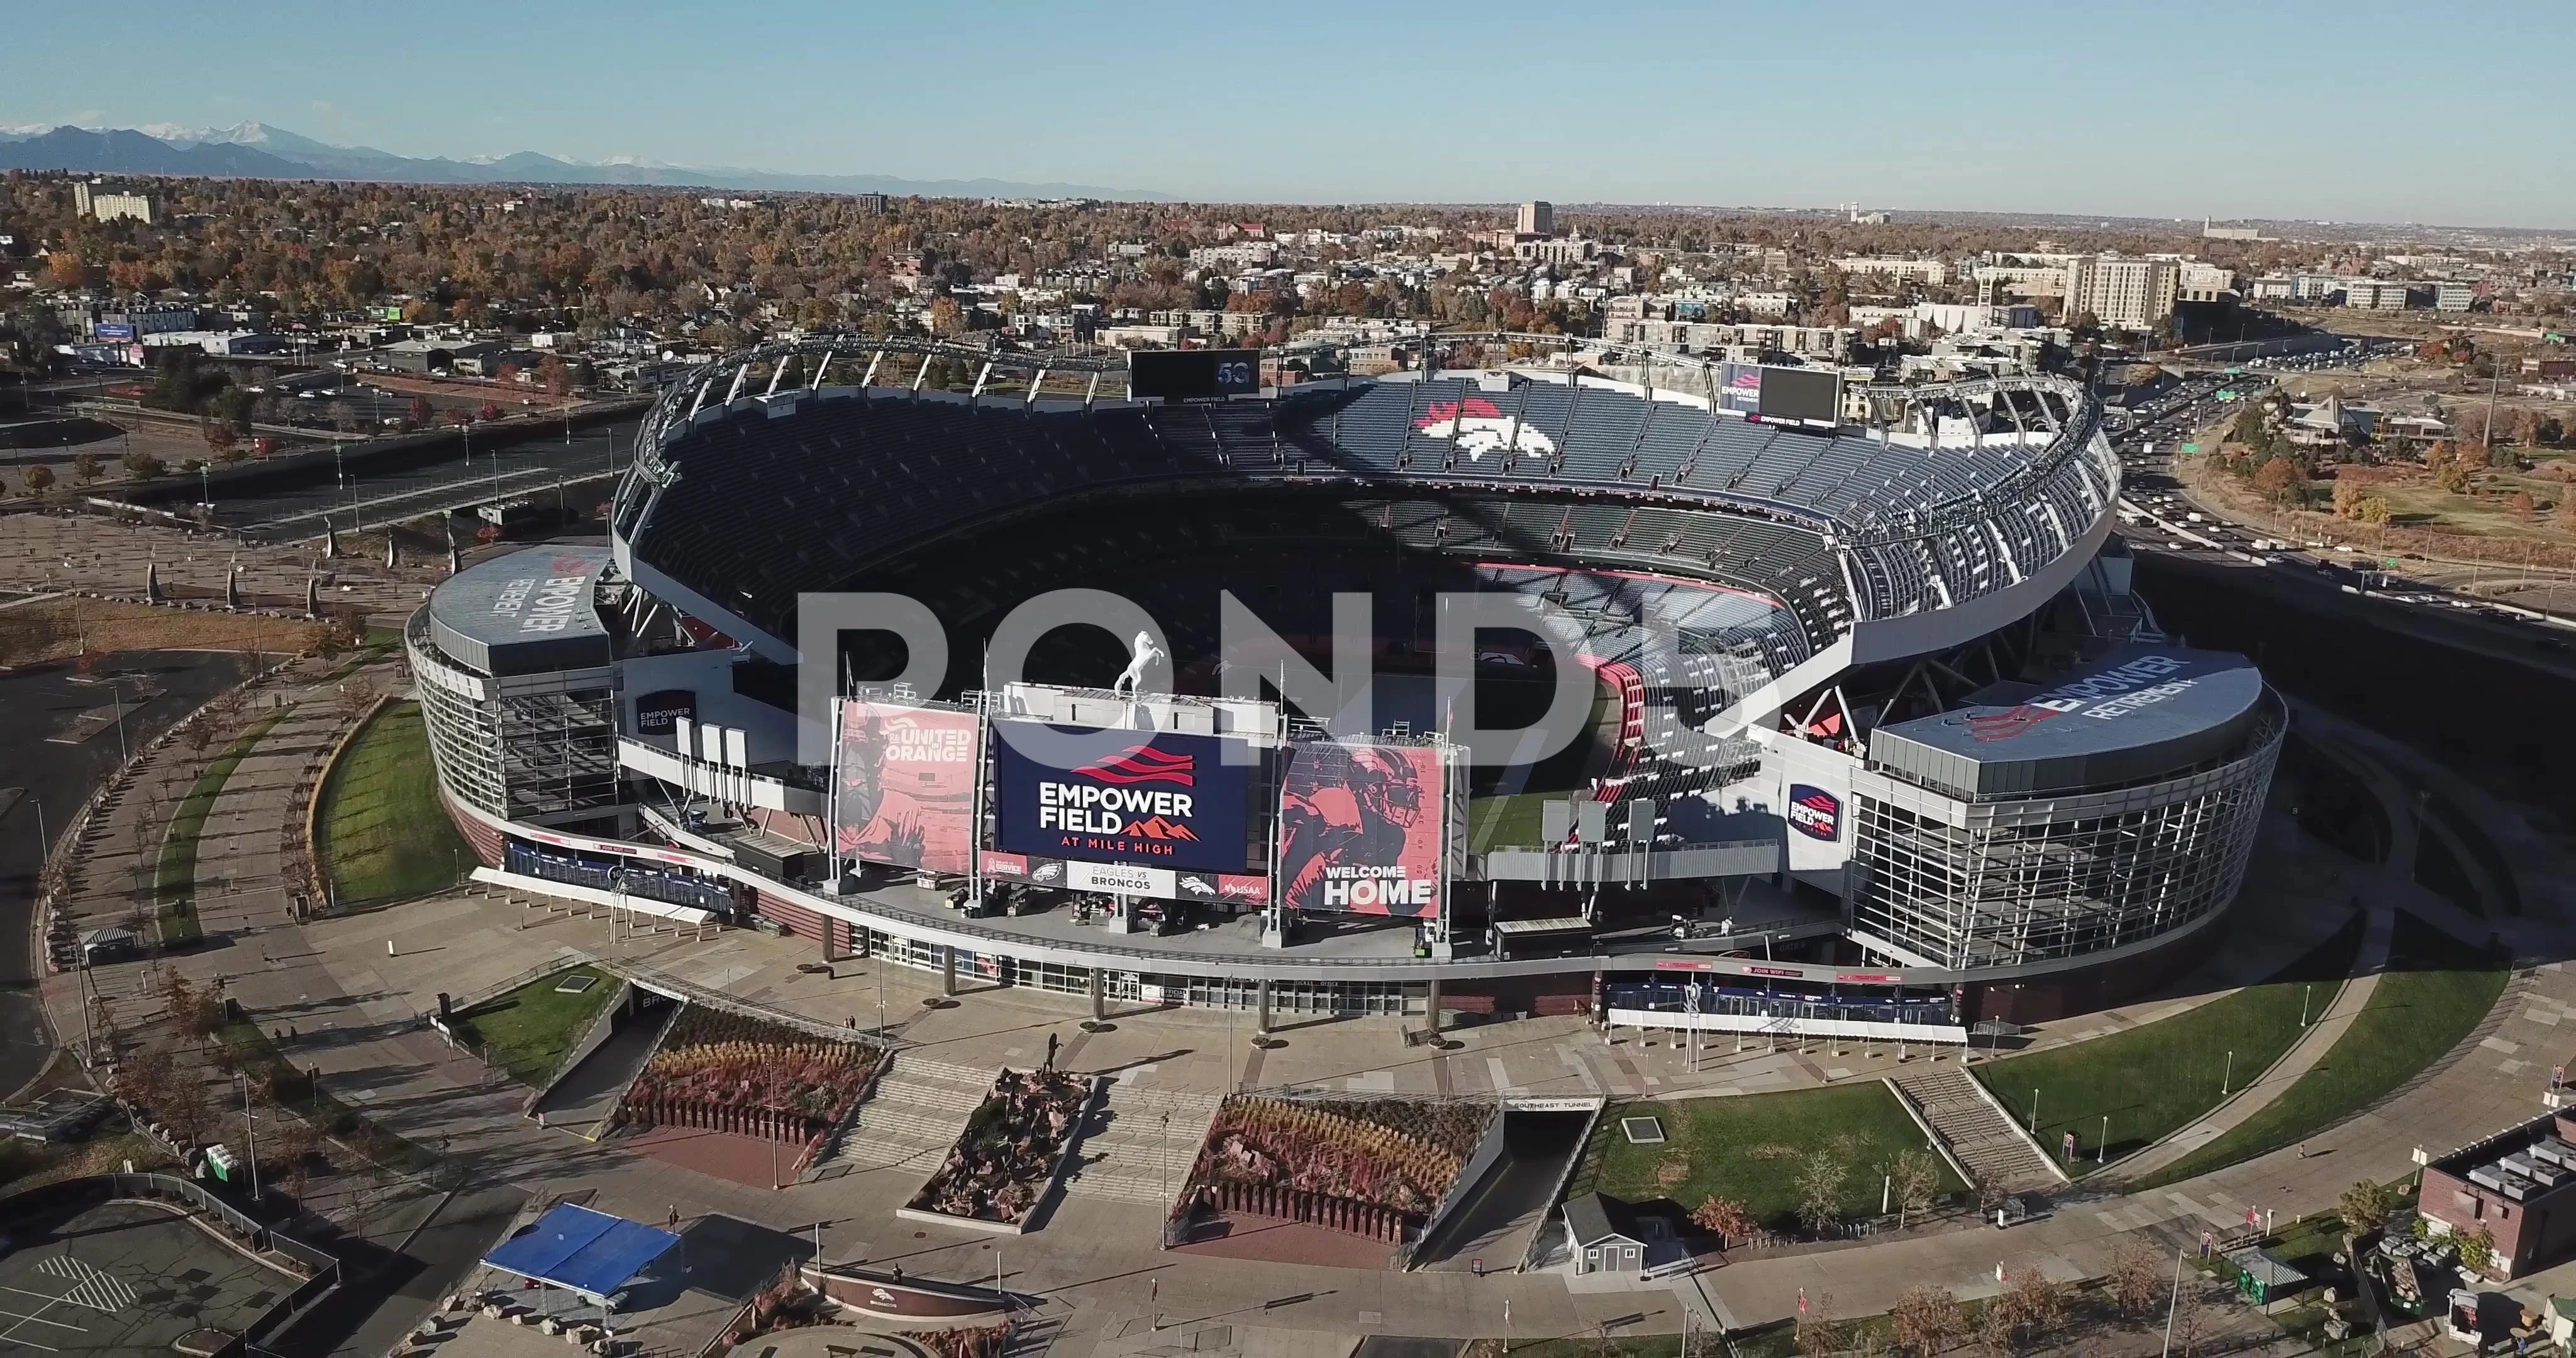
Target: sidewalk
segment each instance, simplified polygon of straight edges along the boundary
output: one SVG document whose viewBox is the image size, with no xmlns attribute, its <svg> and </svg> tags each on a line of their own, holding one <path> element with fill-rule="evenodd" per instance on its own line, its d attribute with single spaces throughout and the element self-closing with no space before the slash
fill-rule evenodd
<svg viewBox="0 0 2576 1358">
<path fill-rule="evenodd" d="M 2371 909 L 2356 963 L 2357 975 L 2342 984 L 2326 1012 L 2314 1020 L 2291 1049 L 2265 1071 L 2201 1119 L 2128 1158 L 2111 1175 L 2111 1183 L 2132 1183 L 2152 1178 L 2157 1172 L 2237 1127 L 2274 1102 L 2323 1059 L 2367 1007 L 2387 964 L 2395 913 L 2381 904 Z"/>
<path fill-rule="evenodd" d="M 1055 1033 L 1068 1068 L 1119 1072 L 1124 1086 L 1203 1093 L 1294 1085 L 1349 1093 L 1627 1097 L 1710 1095 L 1874 1076 L 1894 1066 L 1892 1053 L 1853 1047 L 1704 1054 L 1698 1071 L 1672 1046 L 1601 1042 L 1579 1018 L 1461 1026 L 1455 1051 L 1406 1046 L 1403 1019 L 1278 1016 L 1280 1046 L 1253 1049 L 1248 1014 L 1117 1007 L 1106 1030 L 1083 1034 L 1080 998 L 965 979 L 956 1003 L 934 1009 L 938 975 L 865 959 L 801 972 L 822 957 L 813 942 L 736 929 L 711 937 L 613 935 L 607 920 L 526 908 L 497 893 L 462 894 L 302 924 L 287 923 L 265 820 L 292 798 L 296 755 L 337 728 L 323 690 L 306 685 L 299 706 L 242 762 L 201 847 L 198 879 L 235 885 L 219 906 L 229 943 L 165 963 L 203 981 L 217 977 L 270 1030 L 294 1026 L 291 1059 L 321 1071 L 325 1086 L 405 1138 L 446 1150 L 477 1184 L 519 1186 L 536 1195 L 590 1189 L 599 1208 L 653 1220 L 674 1207 L 800 1230 L 826 1222 L 826 1255 L 898 1262 L 922 1276 L 1005 1276 L 1012 1286 L 1048 1293 L 1067 1356 L 1120 1345 L 1159 1305 L 1169 1325 L 1238 1324 L 1327 1334 L 1493 1334 L 1509 1297 L 1515 1334 L 1547 1338 L 1595 1326 L 1669 1333 L 1682 1306 L 1674 1292 L 1572 1292 L 1555 1276 L 1378 1273 L 1207 1260 L 1153 1248 L 1163 1205 L 1072 1195 L 1052 1207 L 1035 1240 L 1007 1241 L 891 1217 L 921 1177 L 910 1170 L 865 1171 L 776 1191 L 699 1176 L 634 1154 L 613 1139 L 595 1147 L 519 1115 L 527 1091 L 447 1047 L 421 1022 L 440 992 L 471 994 L 550 958 L 596 957 L 832 1025 L 874 1028 L 879 1012 L 902 1043 L 935 1060 L 986 1068 L 1035 1064 Z M 2056 1215 L 2000 1233 L 1977 1228 L 1895 1242 L 1742 1262 L 1703 1276 L 1708 1308 L 1749 1326 L 1795 1314 L 1798 1292 L 1833 1293 L 1842 1315 L 1879 1312 L 1917 1282 L 1990 1294 L 1997 1263 L 2065 1279 L 2099 1273 L 2122 1238 L 2144 1230 L 2180 1241 L 2258 1210 L 2288 1215 L 2329 1205 L 2352 1179 L 2402 1177 L 2418 1143 L 2438 1152 L 2530 1115 L 2576 1020 L 2576 967 L 2566 966 L 2566 878 L 2555 852 L 2536 863 L 2519 935 L 2550 959 L 2509 987 L 2485 1040 L 2387 1105 L 2287 1150 L 2160 1191 L 2068 1201 Z M 2348 985 L 2292 1056 L 2331 1045 L 2330 1029 L 2368 999 Z M 146 968 L 122 964 L 99 976 L 118 994 L 142 991 Z M 2375 898 L 2365 955 L 2385 954 L 2387 901 Z M 61 1020 L 74 987 L 57 977 L 45 989 Z M 2237 1121 L 2262 1104 L 2212 1114 Z"/>
<path fill-rule="evenodd" d="M 164 589 L 220 601 L 229 572 L 239 566 L 239 589 L 246 595 L 289 600 L 300 611 L 308 579 L 317 574 L 333 577 L 320 596 L 329 605 L 357 604 L 379 618 L 409 614 L 446 570 L 445 558 L 388 568 L 377 559 L 320 559 L 318 545 L 287 547 L 237 543 L 218 534 L 155 525 L 123 524 L 85 515 L 19 514 L 0 520 L 0 588 L 31 592 L 75 591 L 137 601 L 143 600 L 147 561 Z"/>
<path fill-rule="evenodd" d="M 2397 743 L 2372 738 L 2363 749 L 2383 766 L 2389 786 L 2426 785 L 2470 811 L 2513 861 L 2526 907 L 2522 919 L 2476 923 L 2500 926 L 2521 948 L 2522 966 L 2487 1019 L 2485 1035 L 2384 1103 L 2294 1146 L 2163 1189 L 2065 1202 L 2054 1215 L 2004 1231 L 1977 1229 L 1869 1247 L 1738 1263 L 1711 1275 L 1709 1290 L 1739 1323 L 1752 1324 L 1794 1316 L 1799 1291 L 1832 1292 L 1845 1316 L 1885 1311 L 1914 1284 L 1946 1286 L 1969 1298 L 1993 1293 L 1996 1266 L 2043 1268 L 2052 1279 L 2099 1275 L 2124 1237 L 2143 1231 L 2178 1247 L 2196 1240 L 2200 1230 L 2241 1227 L 2250 1211 L 2282 1220 L 2331 1207 L 2347 1186 L 2365 1177 L 2388 1183 L 2411 1174 L 2418 1147 L 2436 1155 L 2539 1115 L 2552 1063 L 2569 1059 L 2576 1035 L 2576 873 L 2564 848 L 2506 807 Z M 2411 868 L 2411 853 L 2392 853 L 2388 878 L 2403 888 L 2405 909 L 2416 910 L 2428 895 L 2397 871 Z M 2346 739 L 2350 728 L 2327 717 L 2317 724 Z M 2401 902 L 2370 896 L 2375 913 Z"/>
</svg>

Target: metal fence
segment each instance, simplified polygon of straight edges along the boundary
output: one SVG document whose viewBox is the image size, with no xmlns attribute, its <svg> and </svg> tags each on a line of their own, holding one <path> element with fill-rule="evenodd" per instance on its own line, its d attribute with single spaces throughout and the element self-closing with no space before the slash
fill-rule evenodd
<svg viewBox="0 0 2576 1358">
<path fill-rule="evenodd" d="M 239 1345 L 257 1346 L 273 1339 L 315 1302 L 342 1282 L 342 1265 L 337 1256 L 258 1221 L 197 1183 L 173 1175 L 139 1172 L 87 1176 L 44 1185 L 0 1199 L 0 1208 L 15 1216 L 46 1209 L 75 1208 L 118 1200 L 143 1200 L 172 1205 L 219 1229 L 237 1246 L 251 1253 L 278 1256 L 306 1274 L 303 1280 L 263 1311 L 229 1352 L 240 1351 Z"/>
</svg>

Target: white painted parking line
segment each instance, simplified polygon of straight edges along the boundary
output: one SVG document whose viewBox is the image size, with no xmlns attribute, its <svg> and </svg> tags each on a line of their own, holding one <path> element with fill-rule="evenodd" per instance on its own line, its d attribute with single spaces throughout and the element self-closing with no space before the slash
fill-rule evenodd
<svg viewBox="0 0 2576 1358">
<path fill-rule="evenodd" d="M 28 1325 L 44 1325 L 85 1335 L 85 1328 L 68 1322 L 49 1319 L 42 1314 L 60 1302 L 62 1298 L 13 1288 L 0 1288 L 6 1291 L 40 1299 L 44 1303 L 31 1312 L 23 1314 L 1 1309 L 0 1314 L 11 1322 L 6 1329 L 0 1329 L 0 1343 L 49 1352 L 61 1352 L 56 1348 L 19 1335 L 19 1330 Z"/>
<path fill-rule="evenodd" d="M 36 1266 L 39 1272 L 72 1280 L 75 1286 L 61 1298 L 72 1304 L 103 1312 L 119 1311 L 136 1303 L 136 1293 L 131 1287 L 107 1272 L 70 1255 L 51 1255 L 39 1261 Z"/>
</svg>

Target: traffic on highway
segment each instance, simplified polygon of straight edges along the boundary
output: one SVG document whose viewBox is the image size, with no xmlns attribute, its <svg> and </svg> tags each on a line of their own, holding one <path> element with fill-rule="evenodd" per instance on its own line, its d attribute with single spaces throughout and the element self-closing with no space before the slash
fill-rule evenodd
<svg viewBox="0 0 2576 1358">
<path fill-rule="evenodd" d="M 2144 402 L 2114 413 L 2105 423 L 2124 470 L 2118 518 L 2132 548 L 2227 559 L 2277 570 L 2349 593 L 2478 616 L 2517 627 L 2537 650 L 2568 651 L 2567 624 L 2541 614 L 2403 577 L 2400 559 L 2375 557 L 2349 544 L 2283 540 L 2228 520 L 2189 496 L 2173 473 L 2173 456 L 2198 452 L 2202 442 L 2220 437 L 2243 403 L 2265 398 L 2274 379 L 2249 365 L 2190 375 Z M 2271 360 L 2270 369 L 2304 371 L 2360 363 L 2373 349 L 2359 345 L 2340 353 Z"/>
</svg>

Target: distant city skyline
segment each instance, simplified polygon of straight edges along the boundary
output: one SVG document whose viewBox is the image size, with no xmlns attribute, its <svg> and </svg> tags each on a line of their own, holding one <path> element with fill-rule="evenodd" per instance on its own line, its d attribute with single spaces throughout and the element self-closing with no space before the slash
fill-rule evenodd
<svg viewBox="0 0 2576 1358">
<path fill-rule="evenodd" d="M 462 160 L 532 152 L 583 162 L 636 161 L 799 174 L 1095 185 L 1210 202 L 1578 202 L 1810 208 L 1846 202 L 1903 210 L 2576 228 L 2576 187 L 2550 107 L 2571 22 L 2564 5 L 2520 0 L 2428 11 L 2382 2 L 2066 7 L 1992 0 L 1939 11 L 1903 4 L 1628 6 L 1596 24 L 1556 6 L 1496 4 L 1464 16 L 1325 3 L 1213 22 L 1202 8 L 1165 3 L 1066 8 L 1013 2 L 863 11 L 793 0 L 758 9 L 640 11 L 586 0 L 515 11 L 503 37 L 446 39 L 417 12 L 356 8 L 284 23 L 248 11 L 139 0 L 109 13 L 66 8 L 10 15 L 0 33 L 13 50 L 0 125 L 173 129 L 262 122 L 331 144 Z"/>
</svg>

